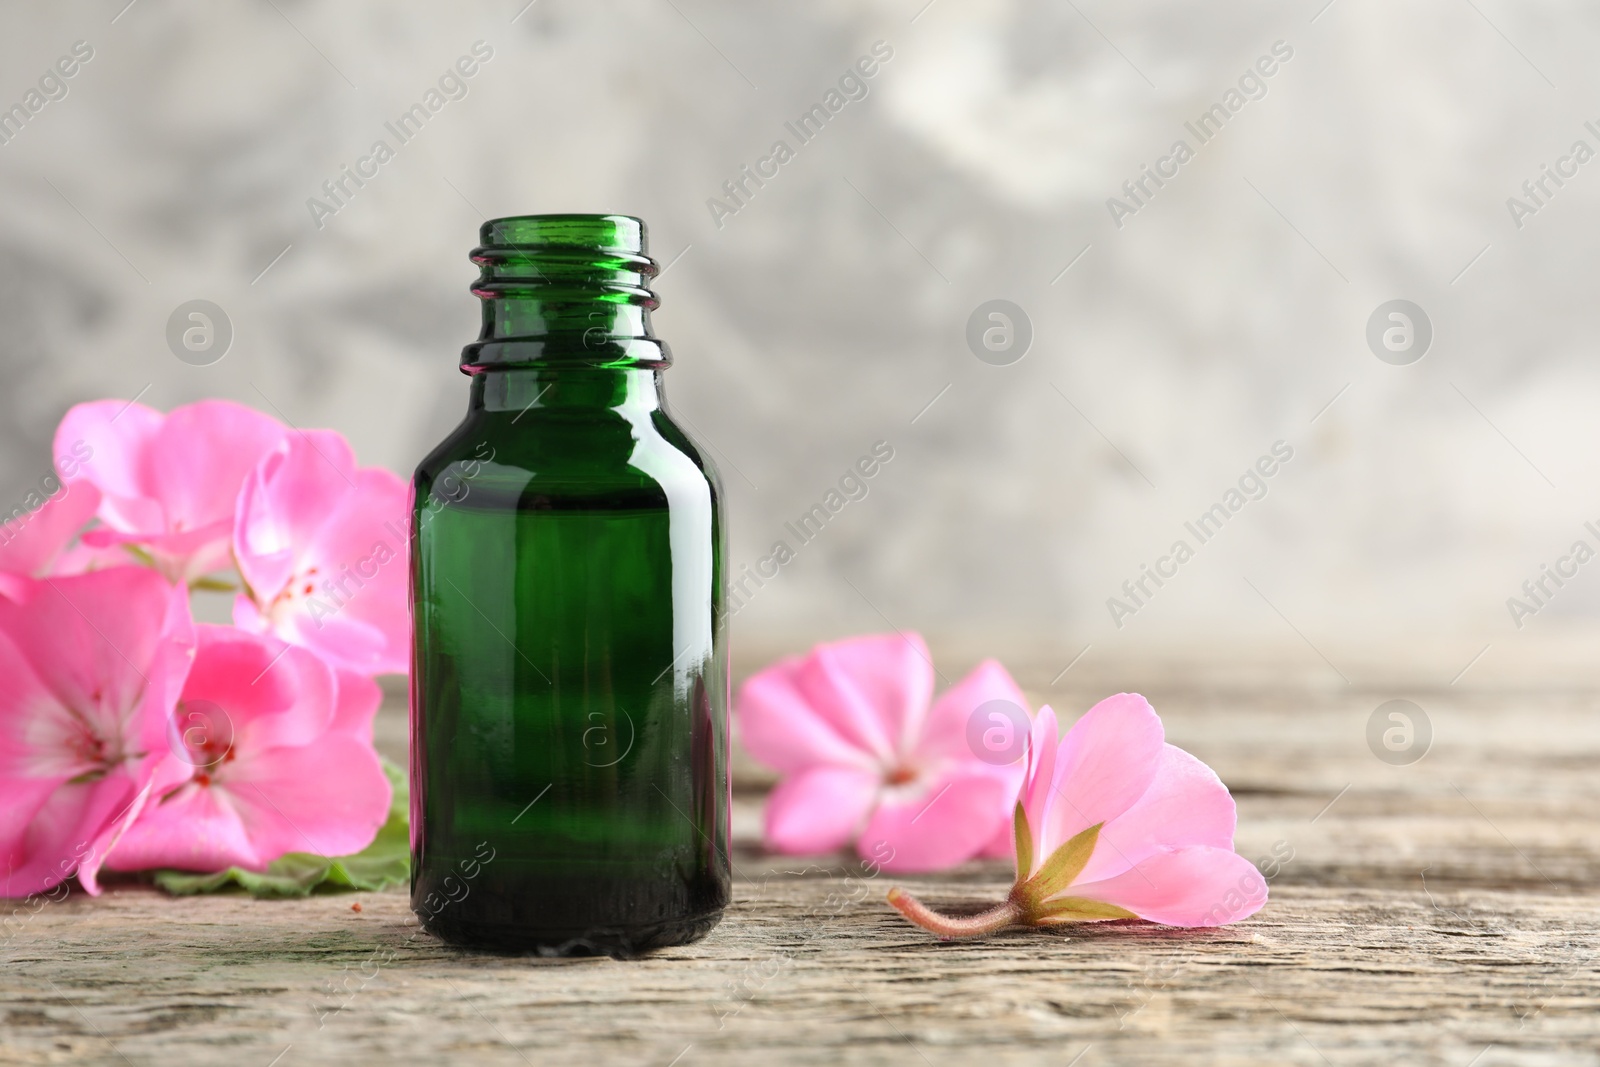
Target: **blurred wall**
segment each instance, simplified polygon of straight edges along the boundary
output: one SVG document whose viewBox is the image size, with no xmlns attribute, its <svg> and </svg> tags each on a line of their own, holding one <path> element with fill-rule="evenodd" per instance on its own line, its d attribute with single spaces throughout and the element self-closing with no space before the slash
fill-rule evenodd
<svg viewBox="0 0 1600 1067">
<path fill-rule="evenodd" d="M 678 355 L 667 385 L 673 407 L 719 460 L 730 496 L 735 570 L 787 540 L 796 557 L 739 612 L 740 638 L 765 648 L 891 625 L 973 645 L 1029 640 L 1067 662 L 1082 646 L 1129 654 L 1187 640 L 1285 640 L 1303 654 L 1345 642 L 1435 639 L 1467 656 L 1600 618 L 1600 564 L 1559 563 L 1579 539 L 1600 550 L 1600 512 L 1593 264 L 1600 171 L 1574 144 L 1600 151 L 1599 12 L 1592 5 L 1469 0 L 1113 4 L 1104 0 L 838 0 L 800 5 L 674 0 L 455 3 L 109 0 L 0 10 L 0 106 L 23 105 L 0 146 L 1 499 L 18 501 L 48 468 L 52 426 L 70 403 L 110 395 L 166 408 L 214 394 L 349 435 L 363 461 L 406 472 L 465 409 L 457 352 L 476 329 L 467 252 L 483 217 L 557 210 L 642 215 L 665 274 L 656 326 Z M 169 350 L 168 316 L 195 298 L 222 307 L 234 334 L 224 359 L 194 367 Z M 880 442 L 894 455 L 808 544 L 786 532 Z M 1022 309 L 1032 340 L 1020 361 L 992 320 L 973 312 L 996 298 Z M 322 191 L 382 139 L 395 151 L 341 204 Z M 1517 617 L 1507 603 L 1544 565 L 1577 571 Z M 1418 318 L 1368 320 L 1396 298 L 1420 308 L 1432 338 L 1419 360 Z M 385 124 L 436 100 L 424 126 L 402 145 Z M 723 189 L 746 165 L 770 175 L 735 201 Z M 1186 527 L 1220 503 L 1213 527 Z"/>
</svg>

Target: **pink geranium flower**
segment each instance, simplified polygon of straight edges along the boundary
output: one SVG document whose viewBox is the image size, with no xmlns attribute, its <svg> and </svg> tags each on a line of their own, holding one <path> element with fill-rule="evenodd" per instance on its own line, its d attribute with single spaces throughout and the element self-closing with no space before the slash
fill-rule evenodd
<svg viewBox="0 0 1600 1067">
<path fill-rule="evenodd" d="M 1006 824 L 1023 770 L 1020 756 L 1006 766 L 985 761 L 969 744 L 968 726 L 974 711 L 989 701 L 1005 701 L 1025 716 L 1025 698 L 1000 663 L 987 660 L 934 701 L 934 672 L 926 645 L 919 635 L 864 636 L 817 646 L 806 657 L 786 659 L 751 677 L 742 688 L 736 707 L 742 741 L 752 755 L 785 775 L 768 799 L 765 814 L 766 847 L 782 853 L 813 854 L 834 851 L 854 841 L 860 854 L 893 871 L 928 871 L 949 867 L 974 857 Z"/>
<path fill-rule="evenodd" d="M 1026 773 L 1014 812 L 1017 881 L 1006 902 L 980 915 L 958 918 L 939 915 L 900 889 L 891 890 L 888 901 L 912 921 L 945 937 L 973 936 L 1013 925 L 1040 925 L 1136 917 L 1171 926 L 1215 926 L 1245 918 L 1266 903 L 1267 884 L 1255 866 L 1232 850 L 1237 810 L 1226 788 L 1208 766 L 1165 741 L 1161 721 L 1143 696 L 1120 693 L 1093 706 L 1057 744 L 1057 721 L 1049 706 L 1040 710 L 1029 740 Z"/>
<path fill-rule="evenodd" d="M 170 749 L 158 768 L 150 802 L 110 852 L 106 866 L 117 871 L 162 867 L 209 871 L 235 866 L 257 870 L 291 850 L 338 857 L 357 852 L 371 843 L 388 814 L 391 790 L 371 741 L 371 724 L 382 695 L 372 680 L 354 675 L 340 676 L 317 656 L 269 637 L 244 633 L 229 627 L 199 626 L 196 657 L 175 712 Z"/>
<path fill-rule="evenodd" d="M 407 487 L 394 473 L 378 468 L 358 468 L 347 440 L 333 431 L 312 431 L 290 436 L 262 460 L 244 484 L 238 500 L 233 549 L 247 590 L 235 601 L 234 622 L 243 629 L 272 633 L 289 643 L 313 650 L 340 668 L 364 674 L 405 673 L 409 668 Z"/>
<path fill-rule="evenodd" d="M 84 534 L 84 543 L 94 549 L 123 545 L 143 553 L 171 580 L 188 582 L 229 566 L 232 527 L 239 487 L 262 456 L 284 438 L 285 427 L 266 415 L 230 401 L 208 400 L 180 407 L 165 415 L 141 404 L 109 400 L 78 404 L 65 415 L 55 435 L 56 454 L 88 457 L 64 480 L 70 485 L 85 481 L 102 494 L 98 514 L 105 527 Z"/>
<path fill-rule="evenodd" d="M 194 638 L 185 591 L 145 567 L 118 567 L 80 576 L 32 580 L 12 575 L 6 597 L 0 597 L 0 797 L 1 896 L 22 896 L 46 890 L 74 874 L 89 893 L 98 893 L 96 876 L 109 850 L 146 802 L 157 764 L 166 751 L 170 715 L 190 667 Z"/>
</svg>

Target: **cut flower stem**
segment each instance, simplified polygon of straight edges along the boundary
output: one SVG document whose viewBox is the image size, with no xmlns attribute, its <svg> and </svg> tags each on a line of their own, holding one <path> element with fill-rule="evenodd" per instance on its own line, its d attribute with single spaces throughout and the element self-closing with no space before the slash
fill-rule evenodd
<svg viewBox="0 0 1600 1067">
<path fill-rule="evenodd" d="M 888 902 L 908 920 L 946 939 L 980 936 L 996 932 L 1006 927 L 1025 923 L 1024 907 L 1010 899 L 990 909 L 971 916 L 948 916 L 933 910 L 902 889 L 894 888 L 888 893 Z"/>
</svg>

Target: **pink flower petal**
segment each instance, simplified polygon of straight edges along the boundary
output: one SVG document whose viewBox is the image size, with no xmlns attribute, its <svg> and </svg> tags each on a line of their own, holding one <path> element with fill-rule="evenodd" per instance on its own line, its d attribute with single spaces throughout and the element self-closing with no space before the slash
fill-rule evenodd
<svg viewBox="0 0 1600 1067">
<path fill-rule="evenodd" d="M 62 473 L 69 485 L 81 481 L 95 485 L 103 495 L 99 512 L 103 520 L 119 530 L 165 530 L 165 515 L 161 503 L 153 497 L 146 461 L 147 450 L 165 421 L 163 414 L 143 405 L 115 400 L 103 400 L 76 405 L 66 413 L 55 434 L 53 449 L 57 458 L 71 457 L 78 463 L 77 470 Z"/>
<path fill-rule="evenodd" d="M 343 436 L 331 431 L 313 431 L 285 438 L 246 478 L 237 497 L 235 516 L 235 546 L 244 580 L 260 594 L 277 594 L 290 579 L 299 555 L 313 540 L 356 483 L 357 468 L 353 451 Z"/>
<path fill-rule="evenodd" d="M 99 530 L 93 529 L 85 532 L 77 543 L 66 548 L 57 558 L 49 573 L 53 576 L 73 576 L 113 567 L 133 565 L 141 562 L 121 545 L 109 547 L 98 547 L 88 544 L 85 540 Z"/>
<path fill-rule="evenodd" d="M 982 662 L 967 675 L 939 696 L 929 709 L 921 737 L 916 746 L 916 754 L 925 758 L 942 757 L 969 761 L 975 758 L 968 741 L 968 724 L 974 712 L 984 704 L 994 701 L 1006 701 L 1026 714 L 1028 707 L 1026 697 L 1006 670 L 998 661 L 991 659 Z"/>
<path fill-rule="evenodd" d="M 0 857 L 6 868 L 3 896 L 20 897 L 46 890 L 77 873 L 90 894 L 98 892 L 93 876 L 103 861 L 106 844 L 135 812 L 140 790 L 149 773 L 148 764 L 141 766 L 120 765 L 95 781 L 56 783 L 28 819 L 26 829 Z M 36 796 L 37 788 L 26 791 Z"/>
<path fill-rule="evenodd" d="M 246 406 L 224 400 L 207 400 L 173 409 L 149 446 L 146 462 L 147 484 L 154 497 L 162 502 L 170 533 L 197 529 L 219 523 L 231 523 L 241 485 L 259 460 L 285 438 L 286 430 L 277 420 Z"/>
<path fill-rule="evenodd" d="M 344 670 L 337 673 L 338 694 L 334 717 L 330 730 L 346 733 L 371 745 L 373 739 L 373 724 L 383 698 L 382 689 L 374 680 L 360 673 Z"/>
<path fill-rule="evenodd" d="M 765 810 L 765 843 L 769 850 L 786 854 L 813 855 L 835 851 L 847 845 L 865 821 L 877 794 L 879 780 L 875 773 L 851 768 L 822 766 L 795 774 L 779 783 L 768 797 Z"/>
<path fill-rule="evenodd" d="M 254 634 L 267 633 L 270 629 L 270 620 L 265 616 L 252 598 L 247 593 L 241 593 L 235 597 L 232 609 L 232 621 L 234 626 L 243 631 Z"/>
<path fill-rule="evenodd" d="M 1205 846 L 1193 846 L 1155 853 L 1128 870 L 1109 879 L 1073 885 L 1061 895 L 1087 898 L 1120 906 L 1152 922 L 1182 927 L 1216 926 L 1241 920 L 1256 912 L 1267 900 L 1267 885 L 1254 865 L 1230 849 Z"/>
<path fill-rule="evenodd" d="M 1015 831 L 1013 821 L 1007 820 L 997 831 L 988 843 L 980 850 L 979 857 L 989 859 L 1015 858 Z"/>
<path fill-rule="evenodd" d="M 1107 822 L 1100 832 L 1097 847 L 1077 880 L 1085 882 L 1111 878 L 1159 851 L 1186 846 L 1210 846 L 1232 851 L 1237 808 L 1228 790 L 1211 768 L 1184 750 L 1166 744 L 1154 779 L 1144 795 L 1121 815 Z"/>
<path fill-rule="evenodd" d="M 164 867 L 196 871 L 217 871 L 235 865 L 247 869 L 261 869 L 269 860 L 263 859 L 252 842 L 232 796 L 224 790 L 189 783 L 166 796 L 121 836 L 105 865 L 113 870 L 139 870 Z"/>
<path fill-rule="evenodd" d="M 87 575 L 35 581 L 15 576 L 10 598 L 0 599 L 0 777 L 10 809 L 0 823 L 0 862 L 8 871 L 7 893 L 37 893 L 76 872 L 86 891 L 97 893 L 96 872 L 123 829 L 137 817 L 165 747 L 170 713 L 189 668 L 194 639 L 184 590 L 171 588 L 159 574 L 144 568 L 124 566 Z"/>
<path fill-rule="evenodd" d="M 180 728 L 216 733 L 222 750 L 213 754 L 219 758 L 229 745 L 241 750 L 313 743 L 329 730 L 334 720 L 337 686 L 334 670 L 313 654 L 264 636 L 248 634 L 228 626 L 198 626 L 196 657 L 175 716 Z M 204 721 L 210 708 L 221 709 L 222 724 Z M 209 760 L 200 757 L 194 765 L 204 767 Z M 195 720 L 191 725 L 186 717 L 195 712 Z"/>
<path fill-rule="evenodd" d="M 119 870 L 168 865 L 207 871 L 235 865 L 258 869 L 290 850 L 334 856 L 357 852 L 369 844 L 387 817 L 391 791 L 369 737 L 378 694 L 370 679 L 352 676 L 348 686 L 341 686 L 333 669 L 311 652 L 269 638 L 220 627 L 202 627 L 191 682 L 185 688 L 178 718 L 204 701 L 223 708 L 233 744 L 201 750 L 194 746 L 162 762 L 158 795 L 114 849 L 108 863 Z"/>
<path fill-rule="evenodd" d="M 942 870 L 974 858 L 1006 820 L 1016 793 L 1015 782 L 985 770 L 973 773 L 958 772 L 944 779 L 935 779 L 919 789 L 893 789 L 883 797 L 858 841 L 858 853 L 864 858 L 877 859 L 885 871 L 913 873 Z M 882 855 L 885 847 L 893 852 L 887 859 Z"/>
<path fill-rule="evenodd" d="M 264 863 L 291 851 L 337 856 L 358 852 L 371 843 L 388 816 L 392 791 L 373 746 L 345 733 L 330 732 L 316 742 L 305 746 L 277 748 L 239 759 L 217 778 L 240 812 L 248 834 Z"/>
<path fill-rule="evenodd" d="M 71 855 L 52 848 L 46 849 L 42 857 L 29 840 L 29 832 L 40 812 L 66 779 L 58 777 L 15 776 L 0 773 L 0 796 L 4 796 L 6 802 L 0 805 L 0 866 L 7 873 L 0 881 L 0 898 L 22 897 L 49 887 L 51 883 L 32 868 L 42 858 L 42 867 L 47 871 L 59 855 Z M 70 875 L 70 868 L 62 877 Z"/>
<path fill-rule="evenodd" d="M 777 663 L 751 676 L 741 687 L 735 707 L 735 717 L 741 743 L 756 760 L 783 773 L 794 774 L 822 763 L 876 770 L 877 764 L 871 755 L 848 740 L 814 709 L 798 686 L 797 676 L 801 660 L 796 656 Z"/>
<path fill-rule="evenodd" d="M 0 778 L 20 783 L 30 781 L 44 783 L 45 792 L 68 779 L 92 773 L 97 769 L 85 750 L 90 746 L 77 743 L 83 734 L 81 721 L 41 679 L 13 640 L 0 627 Z M 25 804 L 20 791 L 14 795 L 8 789 L 0 825 L 6 825 L 6 816 L 14 818 Z M 30 816 L 24 816 L 13 828 L 19 835 Z M 0 829 L 0 853 L 10 838 Z M 22 589 L 29 592 L 34 583 L 24 583 Z M 39 794 L 38 802 L 42 805 L 45 793 Z"/>
<path fill-rule="evenodd" d="M 259 459 L 282 439 L 286 429 L 268 416 L 230 401 L 210 400 L 181 407 L 166 416 L 141 406 L 112 401 L 79 405 L 68 412 L 56 434 L 57 457 L 71 455 L 78 467 L 66 481 L 92 483 L 103 493 L 98 514 L 112 532 L 142 546 L 170 578 L 189 580 L 228 565 L 229 539 L 235 504 L 244 479 Z M 98 535 L 87 543 L 104 547 L 106 536 Z"/>
<path fill-rule="evenodd" d="M 1054 850 L 1044 838 L 1052 801 L 1056 798 L 1052 790 L 1059 747 L 1057 718 L 1052 708 L 1045 704 L 1036 715 L 1027 751 L 1027 769 L 1019 795 L 1032 836 L 1033 866 L 1027 874 L 1031 876 Z"/>
<path fill-rule="evenodd" d="M 741 690 L 737 710 L 741 739 L 754 756 L 788 774 L 768 800 L 768 837 L 774 848 L 804 852 L 827 851 L 856 838 L 857 852 L 889 870 L 934 870 L 974 858 L 1009 821 L 1025 766 L 1021 758 L 1003 767 L 980 760 L 967 743 L 967 724 L 975 708 L 989 699 L 1004 699 L 1026 709 L 1022 693 L 997 662 L 984 662 L 930 708 L 934 671 L 920 635 L 871 635 L 817 646 L 805 658 L 785 660 L 753 676 Z"/>
<path fill-rule="evenodd" d="M 406 484 L 390 471 L 372 468 L 358 472 L 356 493 L 348 494 L 303 558 L 309 562 L 325 561 L 324 569 L 338 575 L 329 579 L 341 593 L 332 606 L 336 615 L 314 620 L 308 611 L 304 622 L 330 635 L 322 645 L 309 641 L 306 646 L 349 668 L 371 674 L 408 672 L 410 663 L 411 635 L 408 594 L 409 542 L 405 516 Z M 333 621 L 343 621 L 362 628 L 363 637 L 358 650 L 342 654 L 332 646 Z M 370 634 L 382 643 L 373 649 L 366 646 Z"/>
<path fill-rule="evenodd" d="M 30 514 L 13 520 L 0 527 L 0 571 L 39 577 L 49 573 L 67 545 L 94 516 L 100 504 L 100 493 L 91 483 L 69 485 Z"/>
<path fill-rule="evenodd" d="M 337 434 L 319 431 L 290 437 L 252 473 L 239 497 L 234 539 L 235 555 L 254 601 L 250 606 L 236 605 L 235 624 L 267 628 L 286 641 L 315 651 L 338 667 L 367 674 L 404 673 L 409 669 L 410 631 L 407 591 L 409 538 L 405 524 L 406 484 L 389 471 L 356 468 L 347 443 Z"/>
<path fill-rule="evenodd" d="M 98 552 L 103 560 L 119 559 L 122 564 L 137 562 L 139 558 L 127 549 L 141 548 L 172 581 L 188 581 L 228 567 L 231 563 L 229 544 L 231 521 L 219 520 L 208 525 L 173 533 L 147 532 L 124 532 L 102 526 L 84 532 L 81 544 Z"/>
<path fill-rule="evenodd" d="M 142 567 L 120 567 L 80 576 L 54 578 L 29 584 L 25 600 L 0 599 L 0 626 L 60 704 L 73 710 L 107 735 L 124 729 L 134 718 L 134 710 L 143 703 L 166 701 L 167 710 L 177 693 L 168 686 L 171 649 L 163 646 L 177 627 L 182 654 L 194 640 L 186 625 L 188 600 L 182 589 L 175 590 L 157 573 Z M 152 740 L 139 730 L 129 736 Z M 176 680 L 188 672 L 186 659 Z M 163 665 L 151 678 L 152 664 Z M 164 723 L 164 710 L 154 721 Z"/>
<path fill-rule="evenodd" d="M 797 667 L 796 681 L 808 704 L 851 744 L 872 754 L 885 766 L 893 766 L 909 753 L 922 725 L 935 680 L 928 649 L 919 634 L 863 636 L 817 646 Z"/>
<path fill-rule="evenodd" d="M 1164 731 L 1160 720 L 1143 696 L 1123 693 L 1101 701 L 1084 714 L 1067 732 L 1057 753 L 1041 847 L 1036 841 L 1036 855 L 1043 856 L 1093 824 L 1108 822 L 1127 811 L 1145 792 L 1155 776 L 1164 745 Z"/>
<path fill-rule="evenodd" d="M 153 757 L 138 764 L 124 764 L 124 770 L 132 778 L 137 789 L 132 799 L 121 807 L 118 813 L 104 824 L 99 833 L 93 838 L 88 852 L 79 859 L 76 874 L 81 886 L 92 896 L 99 895 L 98 873 L 121 838 L 134 824 L 152 798 L 153 788 L 152 772 L 158 760 Z"/>
<path fill-rule="evenodd" d="M 325 618 L 315 618 L 306 613 L 295 612 L 279 622 L 274 632 L 295 644 L 311 649 L 341 669 L 359 671 L 367 674 L 404 673 L 410 661 L 402 656 L 400 645 L 404 639 L 398 632 L 389 631 L 355 617 L 351 613 L 331 615 Z M 393 618 L 397 621 L 402 617 L 404 608 L 396 608 Z"/>
<path fill-rule="evenodd" d="M 1045 704 L 1034 717 L 1022 763 L 1022 770 L 1003 823 L 979 854 L 984 858 L 1015 858 L 1015 805 L 1021 803 L 1032 834 L 1034 827 L 1042 826 L 1046 809 L 1051 796 L 1050 784 L 1053 780 L 1054 764 L 1058 749 L 1058 725 L 1054 710 Z M 1048 856 L 1035 840 L 1033 850 L 1033 869 L 1025 874 L 1033 874 Z"/>
</svg>

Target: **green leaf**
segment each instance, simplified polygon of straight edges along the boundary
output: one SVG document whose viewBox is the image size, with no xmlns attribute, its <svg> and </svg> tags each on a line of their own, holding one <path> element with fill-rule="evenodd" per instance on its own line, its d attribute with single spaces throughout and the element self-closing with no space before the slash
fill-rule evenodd
<svg viewBox="0 0 1600 1067">
<path fill-rule="evenodd" d="M 1017 882 L 1021 883 L 1027 878 L 1032 866 L 1033 844 L 1031 829 L 1027 821 L 1023 805 L 1019 800 L 1014 810 L 1014 824 Z"/>
<path fill-rule="evenodd" d="M 1078 834 L 1055 850 L 1042 866 L 1039 872 L 1024 886 L 1033 900 L 1042 901 L 1070 885 L 1086 865 L 1093 852 L 1103 823 L 1098 823 Z"/>
<path fill-rule="evenodd" d="M 1074 921 L 1096 921 L 1101 920 L 1138 918 L 1137 914 L 1112 904 L 1080 897 L 1065 897 L 1045 903 L 1035 913 L 1037 920 L 1043 923 L 1056 923 Z"/>
<path fill-rule="evenodd" d="M 172 894 L 181 895 L 215 892 L 236 886 L 259 898 L 282 898 L 305 897 L 315 890 L 378 890 L 407 881 L 410 875 L 409 806 L 406 772 L 384 760 L 384 770 L 393 788 L 393 799 L 387 821 L 367 848 L 351 856 L 331 858 L 305 853 L 289 853 L 270 863 L 264 871 L 255 872 L 236 867 L 209 874 L 170 870 L 154 871 L 154 883 Z"/>
</svg>

